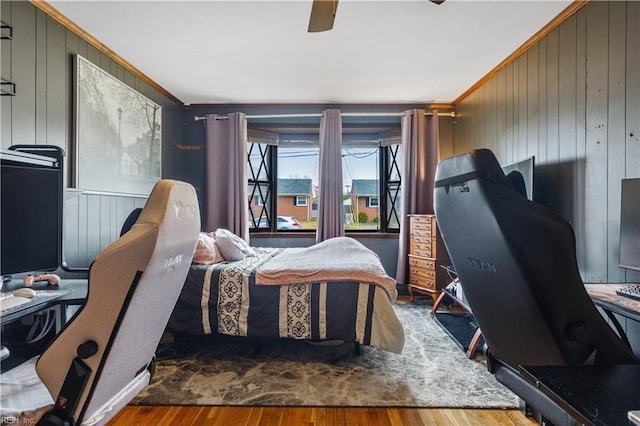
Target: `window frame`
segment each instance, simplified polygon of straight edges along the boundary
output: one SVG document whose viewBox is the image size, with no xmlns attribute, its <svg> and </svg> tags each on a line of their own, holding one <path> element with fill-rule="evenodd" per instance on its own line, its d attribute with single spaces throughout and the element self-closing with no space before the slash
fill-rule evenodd
<svg viewBox="0 0 640 426">
<path fill-rule="evenodd" d="M 250 135 L 247 142 L 247 162 L 248 166 L 252 172 L 252 176 L 247 176 L 247 187 L 253 187 L 249 194 L 249 200 L 252 200 L 256 197 L 261 199 L 261 203 L 255 202 L 257 206 L 262 207 L 258 216 L 254 218 L 250 201 L 248 208 L 250 225 L 249 232 L 269 232 L 275 230 L 276 226 L 275 222 L 276 212 L 277 188 L 273 178 L 274 174 L 277 176 L 277 162 L 274 157 L 278 153 L 274 149 L 275 145 L 259 140 L 253 140 Z M 251 161 L 251 154 L 254 148 L 254 145 L 258 145 L 258 150 L 261 156 L 260 164 L 258 167 L 258 178 L 263 165 L 267 179 L 255 179 L 255 175 Z M 268 227 L 260 228 L 261 218 L 266 217 Z M 266 187 L 266 192 L 264 198 L 262 196 L 262 187 Z M 259 147 L 264 144 L 264 151 Z"/>
<path fill-rule="evenodd" d="M 401 190 L 401 166 L 395 157 L 397 150 L 401 148 L 401 144 L 396 143 L 390 144 L 384 144 L 380 143 L 378 159 L 379 174 L 382 178 L 378 179 L 379 183 L 379 193 L 377 197 L 367 196 L 367 207 L 377 208 L 379 212 L 379 225 L 377 229 L 370 229 L 348 230 L 347 233 L 365 233 L 372 234 L 399 233 L 401 220 L 400 215 L 400 206 L 395 206 L 389 211 L 389 201 L 395 202 Z M 267 168 L 266 173 L 270 178 L 269 183 L 265 180 L 253 180 L 248 175 L 248 185 L 267 186 L 270 199 L 267 216 L 268 228 L 250 228 L 250 233 L 285 232 L 292 232 L 291 230 L 277 230 L 278 194 L 277 190 L 278 174 L 278 145 L 249 140 L 247 145 L 258 144 L 265 145 L 267 160 L 265 164 Z M 309 206 L 311 202 L 307 196 L 295 195 L 295 206 Z M 395 215 L 398 223 L 398 227 L 389 226 L 391 214 Z M 390 168 L 396 166 L 398 173 L 398 179 L 390 179 L 394 172 Z M 378 206 L 370 206 L 370 198 L 377 198 Z M 298 197 L 304 197 L 307 202 L 303 205 L 298 203 Z M 390 187 L 396 186 L 394 197 L 390 200 L 391 195 Z M 310 233 L 312 229 L 301 229 L 293 232 Z M 398 129 L 390 131 L 395 135 L 399 134 Z M 391 148 L 400 145 L 393 154 Z M 282 133 L 287 135 L 287 131 L 283 129 Z M 377 139 L 382 143 L 382 137 Z M 258 195 L 253 191 L 252 196 Z M 248 162 L 251 160 L 248 153 Z M 259 216 L 256 220 L 260 220 Z"/>
<path fill-rule="evenodd" d="M 371 208 L 380 208 L 380 196 L 367 196 L 367 200 L 366 207 Z M 378 201 L 374 204 L 372 202 L 374 199 Z"/>
<path fill-rule="evenodd" d="M 398 163 L 398 150 L 402 149 L 402 143 L 397 143 L 379 147 L 381 151 L 380 156 L 382 160 L 380 165 L 381 169 L 381 176 L 385 176 L 380 181 L 380 193 L 381 229 L 385 229 L 386 233 L 399 233 L 402 221 L 401 214 L 401 206 L 396 206 L 396 201 L 402 189 L 402 170 L 399 168 L 403 165 Z M 390 220 L 392 213 L 396 217 L 398 224 L 397 228 L 390 226 Z M 394 163 L 398 171 L 398 175 L 397 179 L 392 179 Z M 391 187 L 397 187 L 392 194 Z M 392 206 L 389 205 L 392 200 Z"/>
</svg>

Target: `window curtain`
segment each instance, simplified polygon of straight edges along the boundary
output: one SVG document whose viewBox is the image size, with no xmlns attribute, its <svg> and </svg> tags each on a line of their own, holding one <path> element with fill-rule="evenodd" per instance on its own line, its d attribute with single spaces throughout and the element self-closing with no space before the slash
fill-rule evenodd
<svg viewBox="0 0 640 426">
<path fill-rule="evenodd" d="M 208 114 L 206 118 L 206 132 L 205 189 L 204 194 L 205 202 L 204 215 L 205 219 L 204 230 L 213 231 L 218 228 L 225 228 L 249 242 L 248 217 L 247 162 L 247 130 L 245 113 L 233 113 L 225 115 Z"/>
<path fill-rule="evenodd" d="M 342 162 L 342 135 L 341 114 L 340 110 L 332 109 L 323 112 L 320 123 L 319 138 L 319 186 L 318 209 L 318 223 L 316 233 L 316 243 L 335 237 L 344 236 L 344 228 Z"/>
<path fill-rule="evenodd" d="M 403 151 L 403 164 L 401 180 L 401 210 L 399 242 L 396 282 L 403 284 L 408 284 L 409 223 L 408 214 L 433 214 L 433 198 L 436 166 L 438 161 L 439 134 L 437 110 L 427 116 L 425 110 L 411 110 L 404 112 L 401 123 Z"/>
</svg>

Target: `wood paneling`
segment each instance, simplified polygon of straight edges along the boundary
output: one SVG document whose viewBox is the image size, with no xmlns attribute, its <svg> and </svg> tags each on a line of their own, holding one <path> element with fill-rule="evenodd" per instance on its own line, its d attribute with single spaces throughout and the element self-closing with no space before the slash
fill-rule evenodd
<svg viewBox="0 0 640 426">
<path fill-rule="evenodd" d="M 576 232 L 579 266 L 584 280 L 590 282 L 639 281 L 640 274 L 618 268 L 620 185 L 622 177 L 640 177 L 639 110 L 639 38 L 640 14 L 637 2 L 616 2 L 590 2 L 519 56 L 516 60 L 471 93 L 457 107 L 458 116 L 454 127 L 454 152 L 462 152 L 473 148 L 486 147 L 493 150 L 501 163 L 510 163 L 532 155 L 536 156 L 535 199 L 555 210 L 571 222 Z"/>
<path fill-rule="evenodd" d="M 606 243 L 607 197 L 607 154 L 607 133 L 608 65 L 607 61 L 608 19 L 609 4 L 605 2 L 595 2 L 585 10 L 587 27 L 586 44 L 586 148 L 585 161 L 586 165 L 585 184 L 585 226 L 587 230 L 584 249 L 585 253 L 584 278 L 590 282 L 607 281 L 607 251 L 601 250 Z"/>
<path fill-rule="evenodd" d="M 2 96 L 1 148 L 5 149 L 14 144 L 48 144 L 62 147 L 65 151 L 65 187 L 73 186 L 75 165 L 73 91 L 75 78 L 73 63 L 75 54 L 82 55 L 159 104 L 163 106 L 163 177 L 179 178 L 182 173 L 181 156 L 174 155 L 174 143 L 182 141 L 182 105 L 176 103 L 174 98 L 150 85 L 148 81 L 136 75 L 75 32 L 67 28 L 43 10 L 27 1 L 2 2 L 0 9 L 2 20 L 12 25 L 14 29 L 13 40 L 2 40 L 2 72 L 4 77 L 13 79 L 16 83 L 16 97 Z M 98 252 L 118 236 L 122 222 L 133 208 L 143 205 L 145 199 L 124 196 L 81 194 L 70 190 L 65 200 L 65 259 L 68 265 L 74 267 L 87 267 Z"/>
</svg>

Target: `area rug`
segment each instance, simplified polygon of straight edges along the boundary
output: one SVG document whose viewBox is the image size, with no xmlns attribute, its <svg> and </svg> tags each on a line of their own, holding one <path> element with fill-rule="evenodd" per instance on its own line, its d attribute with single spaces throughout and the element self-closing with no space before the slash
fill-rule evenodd
<svg viewBox="0 0 640 426">
<path fill-rule="evenodd" d="M 355 353 L 353 344 L 334 344 L 320 345 L 294 340 L 280 340 L 258 341 L 246 338 L 211 336 L 184 339 L 160 350 L 156 373 L 151 383 L 132 401 L 132 405 L 209 405 L 268 406 L 415 407 L 518 408 L 518 399 L 513 393 L 496 381 L 488 371 L 483 358 L 468 359 L 463 351 L 430 316 L 430 305 L 410 304 L 395 304 L 396 311 L 405 331 L 405 346 L 401 355 L 370 347 L 363 347 L 360 356 Z"/>
</svg>

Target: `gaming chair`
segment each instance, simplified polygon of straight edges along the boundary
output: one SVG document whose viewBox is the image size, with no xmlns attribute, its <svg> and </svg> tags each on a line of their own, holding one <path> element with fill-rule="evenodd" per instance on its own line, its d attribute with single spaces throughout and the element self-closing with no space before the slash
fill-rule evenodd
<svg viewBox="0 0 640 426">
<path fill-rule="evenodd" d="M 516 393 L 535 414 L 558 425 L 573 423 L 572 419 L 554 403 L 521 377 L 518 370 L 520 365 L 540 366 L 593 364 L 597 365 L 634 364 L 639 362 L 631 350 L 606 322 L 592 302 L 583 285 L 577 265 L 574 233 L 568 222 L 548 208 L 526 199 L 513 188 L 492 152 L 486 149 L 480 149 L 442 160 L 437 167 L 435 182 L 434 206 L 439 228 L 467 299 L 488 347 L 487 365 L 498 381 Z"/>
<path fill-rule="evenodd" d="M 54 408 L 40 420 L 40 424 L 52 425 L 75 424 L 104 424 L 144 388 L 149 383 L 154 367 L 154 353 L 182 288 L 194 253 L 200 229 L 200 219 L 198 203 L 194 188 L 187 183 L 170 180 L 161 180 L 154 187 L 138 219 L 129 231 L 98 254 L 89 268 L 88 296 L 85 304 L 38 359 L 35 370 L 55 401 Z"/>
</svg>

